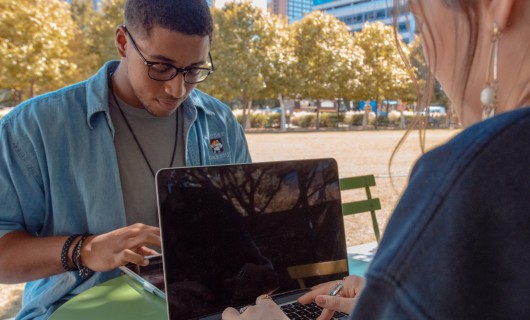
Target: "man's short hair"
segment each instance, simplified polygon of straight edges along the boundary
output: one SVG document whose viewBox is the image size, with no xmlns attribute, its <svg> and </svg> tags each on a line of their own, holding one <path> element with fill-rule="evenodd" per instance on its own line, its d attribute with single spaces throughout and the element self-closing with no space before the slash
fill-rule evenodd
<svg viewBox="0 0 530 320">
<path fill-rule="evenodd" d="M 213 21 L 209 6 L 205 0 L 127 0 L 125 6 L 125 25 L 131 30 L 143 37 L 149 36 L 151 31 L 155 27 L 159 27 L 188 35 L 209 36 L 211 40 L 213 29 Z"/>
</svg>

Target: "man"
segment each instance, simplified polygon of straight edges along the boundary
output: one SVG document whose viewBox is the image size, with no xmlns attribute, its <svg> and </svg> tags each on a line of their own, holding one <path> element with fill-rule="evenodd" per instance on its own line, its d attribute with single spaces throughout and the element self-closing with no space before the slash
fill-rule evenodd
<svg viewBox="0 0 530 320">
<path fill-rule="evenodd" d="M 127 263 L 146 264 L 145 256 L 155 252 L 150 248 L 160 246 L 154 182 L 156 171 L 163 167 L 249 162 L 250 158 L 244 134 L 228 107 L 194 88 L 215 69 L 209 52 L 213 28 L 212 16 L 204 0 L 128 0 L 125 7 L 125 24 L 116 29 L 115 42 L 121 59 L 104 65 L 100 71 L 88 80 L 25 102 L 0 121 L 0 281 L 6 283 L 28 282 L 24 294 L 22 308 L 17 319 L 45 319 L 59 306 L 74 295 L 120 274 L 116 268 Z"/>
</svg>

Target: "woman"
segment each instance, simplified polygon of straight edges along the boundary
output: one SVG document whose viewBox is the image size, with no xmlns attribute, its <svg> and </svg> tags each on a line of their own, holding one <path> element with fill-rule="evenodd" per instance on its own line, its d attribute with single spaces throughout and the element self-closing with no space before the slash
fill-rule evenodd
<svg viewBox="0 0 530 320">
<path fill-rule="evenodd" d="M 530 33 L 530 0 L 411 0 L 410 6 L 418 24 L 429 67 L 455 106 L 461 120 L 467 129 L 446 144 L 424 155 L 415 166 L 407 188 L 388 225 L 378 251 L 366 275 L 366 283 L 358 277 L 346 278 L 340 297 L 326 295 L 337 282 L 322 284 L 300 299 L 304 304 L 313 300 L 326 309 L 319 319 L 329 319 L 334 309 L 351 313 L 351 319 L 393 318 L 470 319 L 530 319 L 530 164 L 530 83 L 529 37 Z M 226 309 L 222 319 L 286 319 L 272 300 L 260 297 L 255 306 L 240 314 L 234 309 Z M 396 7 L 404 2 L 396 0 Z"/>
</svg>

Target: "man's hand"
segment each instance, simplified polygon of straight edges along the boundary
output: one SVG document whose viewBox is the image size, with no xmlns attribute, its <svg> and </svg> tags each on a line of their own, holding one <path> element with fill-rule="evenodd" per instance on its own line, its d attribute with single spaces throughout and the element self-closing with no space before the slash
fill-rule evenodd
<svg viewBox="0 0 530 320">
<path fill-rule="evenodd" d="M 111 232 L 100 235 L 92 236 L 86 239 L 81 251 L 81 260 L 82 264 L 94 271 L 109 271 L 123 265 L 131 263 L 143 266 L 149 264 L 145 256 L 157 254 L 155 250 L 148 248 L 147 245 L 160 247 L 160 232 L 159 228 L 138 223 L 133 225 L 118 229 Z"/>
<path fill-rule="evenodd" d="M 342 280 L 343 286 L 340 292 L 335 296 L 328 296 L 329 292 L 336 286 L 339 281 L 334 281 L 325 283 L 312 287 L 312 290 L 299 298 L 298 301 L 303 304 L 314 302 L 324 309 L 322 313 L 317 320 L 328 320 L 332 318 L 335 311 L 338 311 L 349 314 L 351 313 L 365 284 L 364 278 L 356 276 L 350 276 Z"/>
</svg>

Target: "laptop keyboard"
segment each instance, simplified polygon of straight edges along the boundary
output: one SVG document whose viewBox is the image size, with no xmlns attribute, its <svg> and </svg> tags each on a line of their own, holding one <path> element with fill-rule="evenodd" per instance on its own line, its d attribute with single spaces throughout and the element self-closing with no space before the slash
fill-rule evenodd
<svg viewBox="0 0 530 320">
<path fill-rule="evenodd" d="M 309 304 L 305 305 L 295 301 L 295 302 L 285 304 L 280 306 L 282 310 L 287 316 L 290 320 L 313 320 L 317 318 L 322 313 L 322 308 L 314 303 Z M 341 319 L 349 315 L 341 312 L 335 312 L 334 316 L 330 319 Z"/>
</svg>

